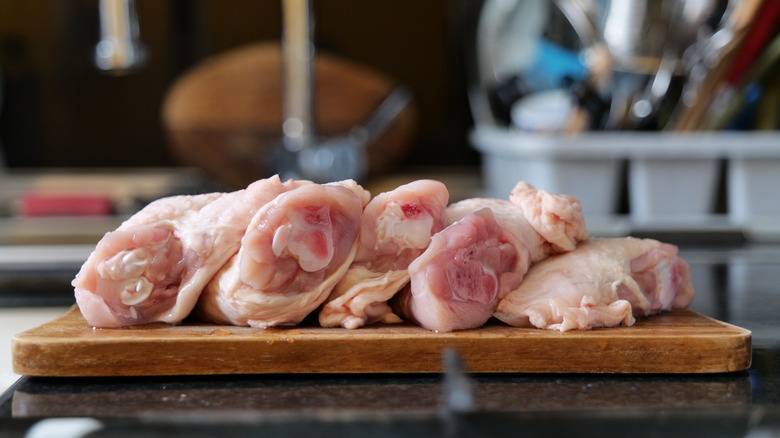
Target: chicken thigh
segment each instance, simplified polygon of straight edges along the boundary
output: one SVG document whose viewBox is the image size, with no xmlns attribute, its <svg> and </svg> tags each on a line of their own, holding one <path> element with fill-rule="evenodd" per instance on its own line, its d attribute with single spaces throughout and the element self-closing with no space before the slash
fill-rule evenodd
<svg viewBox="0 0 780 438">
<path fill-rule="evenodd" d="M 579 204 L 574 197 L 555 195 L 532 187 L 522 182 L 515 188 L 516 197 L 510 200 L 479 198 L 469 199 L 452 204 L 446 210 L 447 222 L 452 224 L 434 237 L 428 249 L 410 265 L 411 287 L 399 297 L 395 308 L 405 317 L 428 329 L 440 332 L 479 327 L 490 319 L 499 300 L 519 285 L 531 264 L 543 260 L 552 254 L 572 249 L 588 236 Z"/>
<path fill-rule="evenodd" d="M 634 324 L 635 317 L 648 316 L 666 310 L 687 307 L 693 299 L 694 292 L 687 263 L 678 256 L 676 246 L 654 240 L 625 237 L 627 238 L 590 239 L 582 243 L 573 251 L 551 257 L 531 267 L 520 286 L 500 301 L 495 312 L 497 318 L 513 326 L 552 329 L 561 331 Z"/>
<path fill-rule="evenodd" d="M 490 209 L 486 208 L 468 215 L 434 235 L 427 250 L 410 264 L 409 269 L 411 280 L 410 286 L 399 295 L 393 304 L 396 311 L 404 317 L 429 330 L 440 332 L 445 332 L 482 326 L 491 316 L 500 297 L 520 281 L 520 273 L 513 271 L 521 257 L 507 234 L 499 225 Z"/>
<path fill-rule="evenodd" d="M 238 251 L 213 278 L 206 287 L 198 302 L 197 313 L 208 321 L 263 328 L 280 325 L 297 324 L 324 301 L 335 285 L 344 275 L 355 256 L 361 215 L 369 194 L 357 185 L 333 184 L 329 185 L 309 184 L 283 193 L 259 210 L 248 226 Z"/>
<path fill-rule="evenodd" d="M 540 261 L 552 254 L 569 251 L 575 248 L 579 242 L 588 238 L 588 233 L 585 224 L 580 203 L 575 196 L 554 194 L 545 190 L 537 189 L 521 180 L 510 193 L 509 201 L 496 199 L 480 198 L 467 199 L 450 205 L 447 209 L 447 222 L 451 223 L 476 210 L 487 207 L 492 209 L 500 223 L 502 223 L 518 244 L 526 246 L 530 252 L 531 263 Z"/>
<path fill-rule="evenodd" d="M 98 327 L 114 327 L 158 321 L 177 324 L 191 312 L 204 286 L 211 278 L 238 249 L 247 224 L 258 209 L 280 193 L 309 182 L 301 181 L 282 182 L 275 176 L 253 183 L 245 189 L 234 192 L 162 198 L 151 203 L 101 239 L 72 282 L 76 299 L 82 313 L 89 324 Z"/>
</svg>

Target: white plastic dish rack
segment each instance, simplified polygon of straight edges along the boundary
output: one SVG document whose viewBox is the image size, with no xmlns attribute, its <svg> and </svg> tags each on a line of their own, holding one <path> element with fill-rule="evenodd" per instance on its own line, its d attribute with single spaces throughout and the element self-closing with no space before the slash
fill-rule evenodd
<svg viewBox="0 0 780 438">
<path fill-rule="evenodd" d="M 496 127 L 477 127 L 471 134 L 472 145 L 481 153 L 486 196 L 505 198 L 517 181 L 522 179 L 541 189 L 575 195 L 580 199 L 589 229 L 595 235 L 623 235 L 642 229 L 674 231 L 740 231 L 751 241 L 780 241 L 780 131 L 766 131 L 673 133 L 643 132 L 598 132 L 573 135 L 537 134 Z M 628 193 L 628 211 L 619 211 L 622 193 Z M 726 211 L 716 211 L 721 195 L 725 196 Z M 723 185 L 725 193 L 718 191 Z"/>
</svg>

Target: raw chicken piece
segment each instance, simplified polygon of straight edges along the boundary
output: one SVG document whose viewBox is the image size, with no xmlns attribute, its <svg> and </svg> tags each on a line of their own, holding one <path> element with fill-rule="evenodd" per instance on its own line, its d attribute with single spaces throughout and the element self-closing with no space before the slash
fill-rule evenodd
<svg viewBox="0 0 780 438">
<path fill-rule="evenodd" d="M 76 299 L 82 313 L 89 324 L 98 327 L 114 327 L 159 321 L 177 324 L 191 312 L 203 287 L 218 269 L 238 250 L 241 237 L 254 213 L 278 194 L 308 182 L 304 181 L 281 182 L 276 176 L 252 184 L 245 189 L 234 192 L 168 197 L 154 201 L 102 238 L 73 281 Z"/>
<path fill-rule="evenodd" d="M 411 277 L 411 286 L 400 293 L 393 304 L 396 311 L 406 318 L 429 330 L 441 332 L 480 327 L 490 318 L 500 297 L 507 293 L 518 284 L 522 274 L 515 270 L 522 257 L 508 234 L 497 222 L 492 211 L 486 208 L 468 215 L 434 235 L 427 250 L 409 265 L 409 273 Z"/>
<path fill-rule="evenodd" d="M 637 316 L 647 316 L 666 310 L 687 307 L 693 299 L 694 292 L 687 263 L 677 255 L 677 247 L 651 239 L 626 238 L 590 239 L 580 244 L 576 250 L 549 258 L 531 267 L 520 286 L 499 302 L 494 316 L 513 326 L 553 329 L 562 331 L 633 324 Z"/>
<path fill-rule="evenodd" d="M 308 184 L 282 194 L 257 212 L 248 227 L 239 250 L 208 284 L 200 298 L 197 308 L 200 317 L 213 322 L 264 328 L 278 325 L 297 324 L 324 301 L 335 285 L 344 275 L 355 256 L 361 215 L 369 194 L 355 184 L 338 183 L 329 185 Z"/>
<path fill-rule="evenodd" d="M 578 242 L 588 237 L 579 203 L 574 197 L 554 194 L 536 189 L 521 181 L 516 187 L 511 201 L 496 199 L 479 198 L 469 199 L 452 204 L 446 210 L 447 222 L 453 224 L 442 232 L 447 237 L 433 240 L 447 244 L 432 245 L 410 265 L 411 287 L 399 300 L 398 309 L 404 316 L 417 322 L 425 328 L 436 331 L 450 331 L 481 326 L 490 318 L 499 300 L 516 288 L 531 265 L 553 254 L 575 248 Z M 469 293 L 464 288 L 474 288 L 473 299 L 456 299 Z M 466 284 L 456 273 L 465 273 L 473 284 Z M 495 263 L 496 255 L 486 251 L 499 251 L 502 263 Z M 451 272 L 446 277 L 437 272 Z"/>
<path fill-rule="evenodd" d="M 360 233 L 358 254 L 346 275 L 338 284 L 319 313 L 319 322 L 324 327 L 336 327 L 355 328 L 378 321 L 389 322 L 401 322 L 399 318 L 386 303 L 409 282 L 408 265 L 427 248 L 432 235 L 444 228 L 444 211 L 450 197 L 445 185 L 438 181 L 418 180 L 378 195 L 368 203 L 363 213 Z"/>
<path fill-rule="evenodd" d="M 393 270 L 385 272 L 377 272 L 363 266 L 351 266 L 331 294 L 329 300 L 321 309 L 319 315 L 319 322 L 322 327 L 342 327 L 352 329 L 376 322 L 397 323 L 403 321 L 393 311 L 387 303 L 394 295 L 409 283 L 409 275 L 406 269 Z"/>
<path fill-rule="evenodd" d="M 511 192 L 509 201 L 495 199 L 475 198 L 458 202 L 447 208 L 447 221 L 451 223 L 476 210 L 486 207 L 493 209 L 500 223 L 505 224 L 508 231 L 514 235 L 518 242 L 523 242 L 531 251 L 531 262 L 537 262 L 552 254 L 574 250 L 578 242 L 588 238 L 581 206 L 575 196 L 553 194 L 547 191 L 537 189 L 521 180 Z M 507 204 L 515 205 L 517 209 L 509 208 Z"/>
</svg>

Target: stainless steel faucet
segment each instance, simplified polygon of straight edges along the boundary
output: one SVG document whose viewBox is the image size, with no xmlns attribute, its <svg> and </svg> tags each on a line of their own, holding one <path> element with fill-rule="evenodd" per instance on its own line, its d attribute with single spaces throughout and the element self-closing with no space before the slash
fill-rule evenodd
<svg viewBox="0 0 780 438">
<path fill-rule="evenodd" d="M 399 87 L 391 93 L 368 118 L 346 133 L 324 138 L 316 136 L 314 119 L 314 66 L 315 45 L 313 36 L 314 22 L 312 10 L 312 0 L 282 0 L 283 12 L 283 40 L 282 55 L 284 72 L 283 83 L 283 140 L 281 149 L 272 161 L 272 171 L 277 172 L 283 177 L 303 178 L 321 182 L 348 179 L 359 179 L 365 178 L 368 166 L 367 148 L 383 133 L 408 105 L 412 98 L 411 93 L 406 87 Z"/>
<path fill-rule="evenodd" d="M 283 10 L 283 97 L 283 124 L 282 128 L 284 145 L 289 151 L 296 152 L 310 145 L 314 134 L 313 109 L 313 63 L 314 57 L 313 24 L 310 0 L 282 0 Z"/>
<path fill-rule="evenodd" d="M 136 70 L 144 65 L 147 59 L 147 51 L 140 38 L 135 5 L 135 0 L 99 0 L 101 38 L 95 49 L 95 63 L 98 68 L 108 73 L 121 75 Z"/>
</svg>

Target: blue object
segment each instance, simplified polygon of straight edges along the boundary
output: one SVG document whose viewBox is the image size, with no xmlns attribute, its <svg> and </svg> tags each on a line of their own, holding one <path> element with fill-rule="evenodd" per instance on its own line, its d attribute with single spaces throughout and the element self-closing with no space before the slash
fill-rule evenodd
<svg viewBox="0 0 780 438">
<path fill-rule="evenodd" d="M 576 80 L 584 79 L 588 75 L 588 70 L 581 60 L 578 54 L 546 39 L 539 39 L 535 47 L 536 57 L 534 63 L 523 73 L 523 77 L 533 90 L 543 90 L 562 87 L 566 77 Z"/>
</svg>

